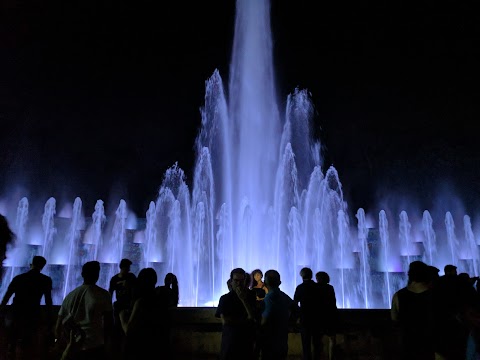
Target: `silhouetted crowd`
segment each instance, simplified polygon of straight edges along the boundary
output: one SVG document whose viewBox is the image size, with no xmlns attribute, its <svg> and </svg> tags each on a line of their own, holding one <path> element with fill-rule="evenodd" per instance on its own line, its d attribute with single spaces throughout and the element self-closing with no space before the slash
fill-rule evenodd
<svg viewBox="0 0 480 360">
<path fill-rule="evenodd" d="M 457 267 L 448 263 L 444 268 L 444 275 L 439 276 L 439 269 L 433 266 L 428 265 L 421 261 L 413 261 L 409 265 L 407 286 L 397 291 L 393 296 L 391 310 L 391 318 L 397 329 L 400 340 L 399 345 L 399 351 L 403 359 L 433 359 L 442 360 L 465 359 L 469 360 L 480 359 L 479 345 L 480 333 L 480 297 L 476 285 L 479 277 L 471 277 L 466 273 L 457 274 Z"/>
<path fill-rule="evenodd" d="M 5 318 L 8 340 L 8 356 L 12 359 L 33 359 L 89 360 L 104 359 L 146 359 L 150 358 L 175 359 L 172 342 L 173 311 L 179 304 L 178 279 L 173 273 L 165 274 L 163 285 L 157 286 L 157 272 L 152 268 L 142 268 L 136 276 L 131 271 L 132 262 L 128 259 L 121 259 L 118 273 L 111 277 L 107 290 L 96 285 L 99 278 L 101 265 L 97 260 L 84 263 L 80 272 L 84 282 L 64 297 L 54 325 L 52 321 L 52 279 L 41 272 L 48 260 L 38 255 L 33 257 L 29 271 L 15 276 L 10 283 L 0 304 L 0 313 L 6 315 L 5 309 L 13 295 L 11 310 Z M 281 274 L 272 268 L 264 273 L 258 268 L 249 273 L 241 268 L 233 269 L 227 282 L 228 292 L 220 297 L 215 314 L 222 322 L 222 333 L 219 360 L 286 360 L 288 353 L 288 335 L 293 327 L 299 327 L 302 343 L 303 359 L 338 359 L 336 339 L 339 328 L 339 319 L 335 291 L 326 272 L 320 271 L 313 276 L 313 270 L 305 266 L 300 272 L 302 283 L 297 286 L 292 298 L 281 290 Z M 449 264 L 444 267 L 444 275 L 439 276 L 440 270 L 421 261 L 414 261 L 409 264 L 407 285 L 392 296 L 391 318 L 398 341 L 398 350 L 395 354 L 397 359 L 480 360 L 480 296 L 476 285 L 479 279 L 466 273 L 457 274 L 456 266 Z M 2 259 L 8 245 L 14 237 L 5 220 L 1 230 Z M 41 327 L 41 301 L 44 297 L 47 315 L 43 322 L 47 326 Z M 54 333 L 45 335 L 46 345 L 36 342 L 41 331 Z"/>
</svg>

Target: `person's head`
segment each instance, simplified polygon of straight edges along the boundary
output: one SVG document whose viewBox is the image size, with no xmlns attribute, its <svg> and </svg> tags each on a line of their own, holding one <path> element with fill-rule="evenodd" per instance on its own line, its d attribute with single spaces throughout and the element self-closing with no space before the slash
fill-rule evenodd
<svg viewBox="0 0 480 360">
<path fill-rule="evenodd" d="M 142 268 L 137 276 L 136 287 L 144 291 L 154 290 L 158 279 L 157 276 L 155 269 L 151 268 Z"/>
<path fill-rule="evenodd" d="M 246 273 L 244 269 L 240 268 L 236 268 L 231 271 L 230 277 L 232 285 L 232 289 L 234 290 L 239 287 L 245 287 L 246 285 Z"/>
<path fill-rule="evenodd" d="M 44 267 L 46 265 L 47 261 L 44 257 L 38 255 L 33 257 L 32 262 L 30 265 L 30 268 L 36 270 L 41 271 Z"/>
<path fill-rule="evenodd" d="M 122 273 L 126 273 L 130 272 L 131 264 L 132 266 L 132 261 L 126 258 L 125 258 L 121 260 L 119 266 L 120 270 Z"/>
<path fill-rule="evenodd" d="M 320 271 L 316 273 L 316 280 L 318 284 L 329 284 L 330 280 L 329 274 L 323 271 Z"/>
<path fill-rule="evenodd" d="M 97 261 L 88 261 L 90 262 L 86 262 L 82 267 L 81 277 L 82 276 L 84 280 L 85 285 L 86 284 L 94 284 L 98 281 L 100 272 L 100 263 Z"/>
<path fill-rule="evenodd" d="M 430 271 L 428 267 L 428 265 L 421 261 L 414 261 L 410 263 L 408 273 L 408 279 L 409 283 L 414 282 L 420 282 L 429 283 L 430 281 Z"/>
<path fill-rule="evenodd" d="M 300 275 L 303 280 L 311 280 L 313 276 L 313 273 L 311 269 L 307 267 L 301 268 Z"/>
<path fill-rule="evenodd" d="M 260 269 L 256 269 L 252 271 L 253 285 L 254 286 L 258 284 L 262 279 L 263 278 L 263 274 L 261 270 Z"/>
<path fill-rule="evenodd" d="M 165 275 L 164 282 L 165 286 L 169 287 L 174 284 L 177 280 L 176 281 L 176 276 L 172 273 L 168 273 Z"/>
<path fill-rule="evenodd" d="M 279 287 L 281 283 L 280 275 L 278 271 L 274 270 L 268 270 L 265 274 L 265 284 L 266 286 L 269 290 L 274 289 Z"/>
<path fill-rule="evenodd" d="M 459 281 L 463 282 L 462 283 L 470 285 L 471 283 L 471 279 L 469 274 L 464 272 L 463 273 L 459 273 L 458 276 Z"/>
<path fill-rule="evenodd" d="M 456 276 L 457 274 L 457 267 L 453 265 L 450 264 L 446 264 L 448 265 L 445 265 L 444 270 L 445 275 L 449 275 Z"/>
</svg>

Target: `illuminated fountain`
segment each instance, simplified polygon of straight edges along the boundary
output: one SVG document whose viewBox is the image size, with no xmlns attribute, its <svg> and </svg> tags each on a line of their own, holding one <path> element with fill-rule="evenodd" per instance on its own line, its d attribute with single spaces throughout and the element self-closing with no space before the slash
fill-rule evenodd
<svg viewBox="0 0 480 360">
<path fill-rule="evenodd" d="M 235 33 L 228 88 L 216 70 L 206 83 L 205 103 L 201 113 L 202 126 L 196 141 L 196 159 L 192 190 L 187 185 L 183 170 L 176 164 L 166 171 L 158 196 L 143 214 L 130 226 L 128 204 L 122 199 L 114 214 L 105 214 L 103 200 L 98 200 L 93 214 L 83 214 L 81 198 L 75 198 L 69 216 L 57 216 L 55 198 L 49 198 L 37 220 L 28 214 L 29 200 L 21 198 L 16 215 L 6 214 L 17 235 L 17 241 L 9 252 L 1 290 L 2 296 L 9 281 L 16 273 L 25 270 L 33 254 L 43 254 L 49 262 L 44 271 L 54 279 L 54 301 L 59 304 L 65 294 L 81 282 L 79 269 L 83 262 L 96 259 L 103 265 L 99 286 L 107 287 L 109 278 L 117 271 L 120 258 L 127 257 L 134 261 L 133 272 L 143 267 L 155 267 L 161 280 L 167 272 L 174 272 L 179 278 L 181 306 L 214 306 L 221 294 L 227 292 L 226 283 L 231 269 L 242 266 L 246 271 L 276 269 L 281 273 L 283 290 L 291 295 L 300 281 L 299 270 L 305 266 L 328 272 L 336 291 L 338 306 L 344 308 L 388 308 L 393 293 L 405 284 L 409 261 L 421 259 L 442 269 L 445 264 L 452 263 L 473 276 L 479 275 L 478 245 L 470 218 L 462 213 L 465 234 L 456 233 L 452 212 L 437 212 L 437 217 L 422 209 L 380 210 L 378 214 L 366 214 L 362 208 L 352 217 L 343 198 L 342 186 L 335 167 L 323 168 L 320 143 L 312 135 L 314 109 L 307 90 L 296 89 L 287 97 L 285 109 L 279 109 L 274 78 L 268 1 L 244 0 L 237 2 Z"/>
</svg>

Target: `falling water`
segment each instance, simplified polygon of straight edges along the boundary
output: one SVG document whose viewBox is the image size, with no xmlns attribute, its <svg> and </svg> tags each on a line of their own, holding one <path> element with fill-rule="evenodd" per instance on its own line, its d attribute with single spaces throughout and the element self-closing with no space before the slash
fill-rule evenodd
<svg viewBox="0 0 480 360">
<path fill-rule="evenodd" d="M 358 221 L 357 230 L 358 228 L 358 239 L 360 247 L 359 251 L 360 255 L 360 284 L 359 282 L 360 291 L 363 295 L 360 297 L 364 299 L 364 307 L 367 309 L 371 307 L 369 302 L 371 297 L 370 291 L 371 287 L 371 281 L 369 260 L 370 260 L 368 245 L 367 240 L 369 230 L 368 230 L 365 219 L 365 212 L 363 208 L 359 208 L 357 212 L 356 217 Z"/>
<path fill-rule="evenodd" d="M 471 221 L 470 217 L 468 215 L 464 215 L 464 220 L 465 240 L 466 244 L 465 245 L 465 253 L 462 257 L 467 260 L 467 267 L 463 270 L 471 276 L 479 276 L 479 261 L 478 246 L 476 242 L 475 237 L 473 233 Z"/>
<path fill-rule="evenodd" d="M 95 260 L 99 258 L 99 250 L 103 241 L 103 236 L 104 228 L 106 221 L 106 217 L 104 207 L 104 202 L 101 200 L 97 200 L 92 217 L 92 222 L 89 228 L 89 238 L 83 240 L 86 247 L 85 255 L 83 262 Z"/>
<path fill-rule="evenodd" d="M 390 307 L 390 301 L 392 297 L 391 285 L 390 276 L 390 270 L 387 265 L 390 264 L 389 247 L 389 243 L 388 222 L 385 210 L 381 210 L 379 214 L 379 226 L 382 254 L 381 256 L 382 258 L 384 269 L 384 286 L 385 290 L 383 298 L 385 307 Z"/>
<path fill-rule="evenodd" d="M 151 256 L 159 253 L 154 250 L 154 246 L 156 238 L 155 219 L 156 211 L 155 204 L 152 200 L 146 213 L 146 218 L 145 241 L 145 245 L 143 249 L 142 257 L 142 266 L 146 268 L 150 266 L 150 263 L 154 262 L 157 260 Z"/>
<path fill-rule="evenodd" d="M 80 246 L 81 237 L 80 230 L 84 224 L 84 221 L 82 213 L 82 200 L 78 197 L 74 200 L 72 216 L 70 226 L 66 238 L 68 246 L 67 251 L 68 251 L 65 280 L 63 291 L 63 298 L 80 283 L 78 271 L 78 268 L 81 264 L 77 255 L 77 251 Z"/>
<path fill-rule="evenodd" d="M 447 239 L 447 243 L 449 247 L 451 259 L 450 257 L 450 264 L 456 264 L 458 261 L 458 243 L 457 239 L 455 235 L 455 227 L 453 218 L 452 213 L 448 211 L 445 216 L 445 222 Z"/>
<path fill-rule="evenodd" d="M 408 215 L 407 215 L 406 211 L 401 211 L 400 215 L 399 230 L 399 234 L 400 242 L 402 246 L 401 253 L 406 256 L 407 262 L 404 267 L 404 270 L 408 270 L 408 265 L 412 260 L 411 255 L 413 254 L 412 247 L 411 234 L 410 236 L 411 225 L 408 219 Z"/>
<path fill-rule="evenodd" d="M 437 251 L 436 244 L 436 236 L 435 232 L 433 228 L 433 220 L 428 210 L 423 211 L 422 224 L 422 228 L 424 235 L 424 239 L 423 243 L 424 247 L 424 252 L 423 261 L 428 264 L 434 265 L 436 260 Z"/>
<path fill-rule="evenodd" d="M 44 212 L 42 218 L 43 233 L 44 233 L 43 241 L 43 245 L 41 255 L 44 257 L 50 256 L 53 244 L 53 239 L 57 231 L 55 224 L 54 219 L 56 212 L 56 201 L 54 197 L 50 197 L 47 201 L 44 207 Z"/>
</svg>

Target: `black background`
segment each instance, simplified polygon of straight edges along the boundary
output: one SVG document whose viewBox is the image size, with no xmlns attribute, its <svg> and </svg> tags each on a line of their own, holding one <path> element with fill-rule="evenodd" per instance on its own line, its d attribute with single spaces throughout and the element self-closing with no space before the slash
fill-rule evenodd
<svg viewBox="0 0 480 360">
<path fill-rule="evenodd" d="M 0 147 L 1 193 L 5 199 L 13 194 L 13 184 L 21 188 L 17 192 L 44 201 L 50 196 L 70 202 L 80 195 L 87 213 L 91 213 L 97 198 L 114 208 L 122 197 L 134 212 L 143 217 L 150 201 L 154 200 L 166 169 L 177 162 L 191 182 L 194 160 L 194 142 L 200 123 L 200 111 L 205 93 L 205 82 L 217 67 L 227 84 L 233 34 L 235 2 L 231 0 L 182 2 L 150 1 L 21 1 L 5 0 L 0 21 Z M 420 208 L 430 208 L 445 192 L 458 196 L 469 211 L 475 211 L 480 189 L 479 152 L 479 17 L 472 1 L 445 3 L 418 1 L 408 6 L 391 1 L 375 2 L 272 1 L 272 23 L 275 68 L 279 98 L 284 100 L 297 87 L 309 89 L 316 109 L 315 128 L 323 146 L 325 167 L 334 165 L 339 173 L 349 207 L 355 211 L 359 207 L 374 211 L 386 196 L 414 200 Z"/>
</svg>

